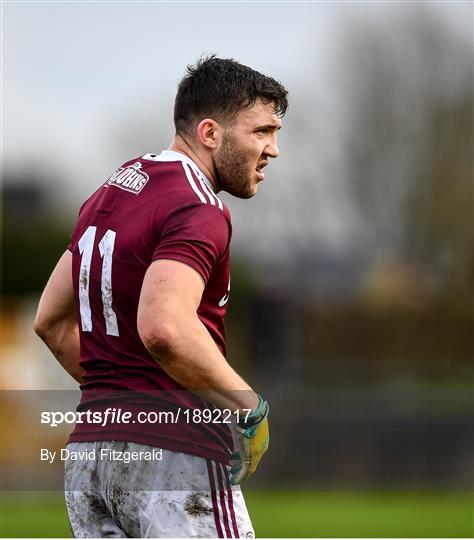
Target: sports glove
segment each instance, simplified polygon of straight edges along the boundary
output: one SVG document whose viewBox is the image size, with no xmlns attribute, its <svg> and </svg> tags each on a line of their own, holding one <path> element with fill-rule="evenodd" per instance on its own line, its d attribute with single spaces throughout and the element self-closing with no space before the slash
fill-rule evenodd
<svg viewBox="0 0 474 540">
<path fill-rule="evenodd" d="M 257 409 L 241 420 L 232 424 L 232 433 L 234 441 L 234 452 L 231 457 L 230 483 L 234 485 L 241 483 L 254 473 L 261 458 L 268 448 L 269 444 L 269 435 L 268 418 L 269 407 L 267 402 L 259 395 L 259 404 Z"/>
</svg>

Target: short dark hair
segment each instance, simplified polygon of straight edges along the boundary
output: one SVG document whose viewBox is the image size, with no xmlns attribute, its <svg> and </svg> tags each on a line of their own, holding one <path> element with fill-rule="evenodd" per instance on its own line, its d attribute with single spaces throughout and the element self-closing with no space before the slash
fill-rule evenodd
<svg viewBox="0 0 474 540">
<path fill-rule="evenodd" d="M 202 58 L 194 65 L 188 65 L 185 76 L 179 84 L 174 107 L 174 121 L 177 134 L 188 133 L 193 124 L 208 116 L 218 121 L 229 121 L 243 108 L 252 106 L 259 100 L 265 103 L 273 104 L 277 115 L 281 117 L 286 113 L 288 106 L 287 91 L 281 83 L 270 77 L 264 75 L 232 59 L 221 59 L 214 55 Z"/>
</svg>

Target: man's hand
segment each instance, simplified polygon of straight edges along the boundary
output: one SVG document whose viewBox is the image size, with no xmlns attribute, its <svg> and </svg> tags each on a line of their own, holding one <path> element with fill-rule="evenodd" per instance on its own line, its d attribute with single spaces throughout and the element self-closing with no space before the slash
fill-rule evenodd
<svg viewBox="0 0 474 540">
<path fill-rule="evenodd" d="M 232 432 L 234 440 L 234 452 L 231 459 L 232 464 L 230 482 L 234 485 L 241 483 L 254 473 L 261 458 L 268 448 L 269 444 L 269 439 L 268 414 L 269 408 L 268 403 L 259 396 L 259 404 L 256 410 L 251 413 L 243 420 L 232 425 Z"/>
</svg>

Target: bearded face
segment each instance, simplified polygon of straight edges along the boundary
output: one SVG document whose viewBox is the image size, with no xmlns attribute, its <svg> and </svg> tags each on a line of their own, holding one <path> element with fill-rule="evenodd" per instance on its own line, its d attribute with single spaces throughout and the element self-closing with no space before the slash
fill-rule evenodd
<svg viewBox="0 0 474 540">
<path fill-rule="evenodd" d="M 264 167 L 268 164 L 269 158 L 276 158 L 279 153 L 277 145 L 277 132 L 281 125 L 281 120 L 276 114 L 272 104 L 258 101 L 253 106 L 244 108 L 236 114 L 234 118 L 225 125 L 221 124 L 223 129 L 221 142 L 212 157 L 218 190 L 223 190 L 234 196 L 245 199 L 255 195 L 258 183 L 265 179 Z"/>
<path fill-rule="evenodd" d="M 255 178 L 255 164 L 241 146 L 237 137 L 236 138 L 231 129 L 225 131 L 221 145 L 214 158 L 215 167 L 219 188 L 238 198 L 246 199 L 251 197 L 256 193 L 257 189 Z"/>
</svg>

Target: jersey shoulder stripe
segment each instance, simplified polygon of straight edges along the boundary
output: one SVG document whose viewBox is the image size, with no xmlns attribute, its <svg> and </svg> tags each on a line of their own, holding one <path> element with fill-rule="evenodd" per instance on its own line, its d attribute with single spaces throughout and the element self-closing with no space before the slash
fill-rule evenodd
<svg viewBox="0 0 474 540">
<path fill-rule="evenodd" d="M 195 182 L 190 169 L 189 165 L 186 163 L 182 162 L 182 165 L 187 178 L 188 182 L 193 190 L 201 201 L 202 203 L 206 204 L 207 202 L 205 197 L 201 191 L 198 188 Z"/>
<path fill-rule="evenodd" d="M 209 203 L 214 206 L 218 206 L 223 211 L 223 204 L 221 200 L 217 197 L 212 188 L 208 180 L 200 170 L 197 166 L 189 165 L 194 174 L 198 181 L 201 189 L 205 194 L 209 200 Z M 185 165 L 183 162 L 183 166 Z"/>
<path fill-rule="evenodd" d="M 190 186 L 202 204 L 208 204 L 219 207 L 220 211 L 224 209 L 223 204 L 214 192 L 208 179 L 191 159 L 184 155 L 178 152 L 169 150 L 165 150 L 158 154 L 145 154 L 142 159 L 160 162 L 181 162 L 186 178 Z"/>
</svg>

